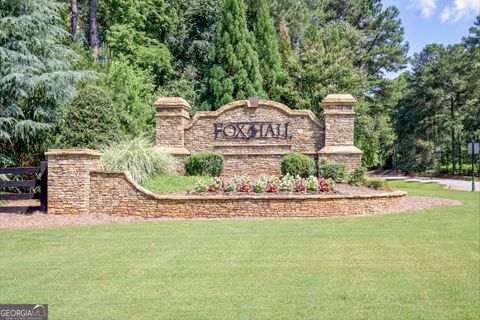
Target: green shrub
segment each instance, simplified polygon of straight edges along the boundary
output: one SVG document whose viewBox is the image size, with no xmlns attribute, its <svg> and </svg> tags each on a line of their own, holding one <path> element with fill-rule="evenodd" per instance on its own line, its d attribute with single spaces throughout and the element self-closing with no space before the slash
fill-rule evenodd
<svg viewBox="0 0 480 320">
<path fill-rule="evenodd" d="M 297 175 L 305 178 L 311 175 L 316 175 L 316 166 L 315 161 L 311 158 L 305 155 L 298 153 L 292 153 L 287 155 L 282 159 L 281 166 L 281 170 L 283 175 L 289 174 L 295 177 Z"/>
<path fill-rule="evenodd" d="M 319 167 L 319 176 L 324 178 L 327 179 L 332 179 L 333 181 L 338 183 L 343 181 L 346 180 L 347 176 L 347 170 L 345 165 L 344 164 L 334 163 L 329 162 L 325 160 L 322 160 Z"/>
<path fill-rule="evenodd" d="M 389 188 L 387 183 L 386 180 L 382 179 L 369 179 L 365 184 L 366 187 L 377 190 L 388 190 Z"/>
<path fill-rule="evenodd" d="M 361 186 L 364 185 L 367 179 L 367 175 L 366 172 L 367 172 L 366 168 L 362 167 L 358 167 L 352 172 L 350 176 L 349 183 L 351 185 L 357 186 Z"/>
<path fill-rule="evenodd" d="M 224 164 L 224 160 L 223 155 L 215 153 L 201 153 L 188 156 L 185 161 L 185 171 L 187 175 L 191 175 L 206 176 L 204 175 L 213 176 L 219 176 L 223 172 Z"/>
<path fill-rule="evenodd" d="M 60 119 L 58 125 L 58 132 L 55 140 L 58 147 L 67 148 L 77 147 L 97 149 L 113 141 L 118 141 L 119 133 L 119 121 L 111 101 L 103 90 L 96 87 L 88 87 L 81 90 L 71 103 L 62 108 L 60 112 Z"/>
<path fill-rule="evenodd" d="M 128 170 L 132 176 L 134 180 L 140 183 L 148 180 L 153 174 L 164 174 L 166 175 L 175 174 L 176 170 L 175 160 L 172 156 L 166 153 L 160 148 L 154 145 L 154 143 L 143 137 L 130 138 L 120 142 L 111 144 L 107 147 L 103 148 L 103 154 L 101 158 L 101 166 L 103 170 L 112 171 L 124 171 Z"/>
</svg>

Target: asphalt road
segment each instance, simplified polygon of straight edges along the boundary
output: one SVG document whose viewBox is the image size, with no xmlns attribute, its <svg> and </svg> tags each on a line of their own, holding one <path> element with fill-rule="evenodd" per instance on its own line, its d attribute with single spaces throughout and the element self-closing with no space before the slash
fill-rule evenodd
<svg viewBox="0 0 480 320">
<path fill-rule="evenodd" d="M 419 177 L 398 176 L 380 175 L 371 175 L 374 177 L 381 177 L 387 180 L 402 180 L 414 182 L 431 183 L 437 183 L 442 184 L 446 186 L 450 189 L 462 190 L 471 191 L 472 187 L 472 183 L 471 180 L 465 180 L 449 179 L 439 178 Z M 480 192 L 480 182 L 476 181 L 475 184 L 475 191 Z"/>
</svg>

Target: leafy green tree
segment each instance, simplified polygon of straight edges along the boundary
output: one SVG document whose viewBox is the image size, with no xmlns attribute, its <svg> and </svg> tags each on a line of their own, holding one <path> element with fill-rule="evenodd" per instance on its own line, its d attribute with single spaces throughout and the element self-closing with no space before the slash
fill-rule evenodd
<svg viewBox="0 0 480 320">
<path fill-rule="evenodd" d="M 100 27 L 103 31 L 104 38 L 107 35 L 111 27 L 117 25 L 125 25 L 129 24 L 135 27 L 135 30 L 142 32 L 148 37 L 156 40 L 161 43 L 165 43 L 179 22 L 177 16 L 177 12 L 171 2 L 166 0 L 98 0 L 99 4 L 98 9 L 98 19 Z"/>
<path fill-rule="evenodd" d="M 354 67 L 350 58 L 350 53 L 347 42 L 340 36 L 337 24 L 330 24 L 320 30 L 312 28 L 309 38 L 305 44 L 305 48 L 301 50 L 299 49 L 294 50 L 295 57 L 287 64 L 292 89 L 291 93 L 283 92 L 283 96 L 293 108 L 310 109 L 320 116 L 322 112 L 320 105 L 323 98 L 330 93 L 343 93 L 347 92 L 357 97 L 362 95 L 366 87 L 366 79 L 360 71 Z M 296 95 L 296 100 L 292 93 Z"/>
<path fill-rule="evenodd" d="M 342 20 L 347 22 L 356 29 L 360 31 L 363 36 L 362 41 L 351 42 L 356 54 L 354 64 L 360 67 L 367 72 L 368 76 L 373 79 L 382 77 L 384 71 L 397 71 L 405 66 L 407 59 L 408 43 L 404 43 L 404 29 L 399 18 L 399 12 L 397 8 L 393 6 L 383 8 L 382 0 L 353 1 L 355 0 L 326 0 L 323 9 L 326 21 L 335 21 Z"/>
<path fill-rule="evenodd" d="M 403 151 L 399 160 L 399 168 L 407 173 L 419 173 L 437 169 L 439 163 L 435 153 L 434 144 L 432 141 L 427 141 L 413 137 L 408 137 L 408 147 L 403 149 Z"/>
<path fill-rule="evenodd" d="M 78 57 L 74 51 L 64 45 L 64 40 L 69 38 L 69 33 L 61 25 L 59 13 L 60 4 L 56 1 L 48 0 L 5 0 L 0 2 L 0 145 L 6 156 L 18 163 L 24 164 L 35 163 L 43 156 L 45 135 L 57 118 L 57 111 L 59 107 L 70 101 L 75 92 L 75 84 L 80 81 L 93 78 L 95 73 L 84 71 L 71 71 L 72 64 Z"/>
<path fill-rule="evenodd" d="M 207 87 L 205 105 L 210 109 L 215 109 L 235 99 L 244 99 L 250 96 L 266 97 L 262 87 L 262 79 L 258 61 L 258 57 L 252 46 L 254 40 L 252 34 L 248 31 L 246 21 L 245 6 L 242 0 L 223 0 L 223 4 L 214 39 L 214 48 L 211 54 L 211 66 L 208 72 L 206 83 Z"/>
<path fill-rule="evenodd" d="M 193 116 L 197 111 L 201 111 L 201 108 L 199 100 L 200 97 L 198 92 L 195 87 L 195 80 L 190 79 L 186 77 L 183 77 L 170 82 L 166 85 L 160 88 L 157 92 L 157 96 L 161 96 L 168 97 L 168 96 L 175 97 L 182 97 L 190 103 L 191 107 L 190 114 Z"/>
<path fill-rule="evenodd" d="M 410 152 L 409 144 L 412 139 L 419 139 L 433 143 L 440 149 L 436 154 L 437 162 L 444 158 L 443 155 L 450 153 L 450 161 L 455 175 L 456 171 L 456 156 L 458 139 L 457 135 L 462 132 L 464 123 L 474 115 L 465 111 L 472 96 L 471 92 L 476 76 L 471 75 L 471 67 L 465 47 L 459 44 L 446 47 L 436 44 L 432 44 L 425 47 L 420 53 L 415 55 L 411 76 L 408 77 L 407 90 L 404 97 L 399 103 L 397 122 L 397 131 L 404 153 Z"/>
<path fill-rule="evenodd" d="M 180 69 L 184 77 L 199 83 L 203 82 L 210 62 L 209 55 L 214 46 L 213 41 L 215 30 L 221 7 L 221 0 L 173 0 L 171 5 L 175 8 L 178 18 L 178 24 L 173 28 L 172 35 L 168 41 L 168 45 L 175 59 L 176 66 Z"/>
<path fill-rule="evenodd" d="M 58 133 L 56 137 L 56 146 L 70 148 L 72 147 L 89 148 L 97 149 L 114 141 L 118 141 L 121 136 L 118 119 L 117 115 L 111 101 L 103 90 L 97 87 L 87 87 L 82 89 L 71 103 L 62 108 L 61 113 L 61 118 L 58 124 Z"/>
<path fill-rule="evenodd" d="M 117 59 L 126 59 L 133 64 L 151 73 L 155 78 L 155 84 L 158 86 L 164 84 L 173 73 L 172 61 L 172 57 L 168 48 L 156 40 L 147 36 L 145 32 L 138 31 L 133 24 L 128 24 L 124 25 L 115 25 L 110 27 L 106 40 L 111 56 Z"/>
<path fill-rule="evenodd" d="M 99 85 L 107 94 L 110 98 L 116 113 L 119 119 L 119 124 L 120 130 L 123 135 L 136 137 L 145 134 L 153 134 L 154 128 L 154 112 L 153 103 L 156 97 L 153 76 L 148 72 L 124 60 L 111 60 L 99 79 Z"/>
</svg>

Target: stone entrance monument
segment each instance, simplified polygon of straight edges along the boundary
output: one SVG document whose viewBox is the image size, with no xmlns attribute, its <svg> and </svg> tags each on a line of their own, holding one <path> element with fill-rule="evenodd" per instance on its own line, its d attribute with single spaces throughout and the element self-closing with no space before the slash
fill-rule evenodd
<svg viewBox="0 0 480 320">
<path fill-rule="evenodd" d="M 309 156 L 317 161 L 324 159 L 346 164 L 350 171 L 361 164 L 362 151 L 354 146 L 354 108 L 356 101 L 350 94 L 330 94 L 322 102 L 324 113 L 324 120 L 320 120 L 309 110 L 293 110 L 278 102 L 253 98 L 231 102 L 215 111 L 207 112 L 198 112 L 191 120 L 189 115 L 190 105 L 184 99 L 175 97 L 160 98 L 155 102 L 156 112 L 156 143 L 164 148 L 175 157 L 179 173 L 183 173 L 184 158 L 193 153 L 214 152 L 223 154 L 225 159 L 225 175 L 252 175 L 276 175 L 280 173 L 280 162 L 285 155 L 296 151 Z"/>
</svg>

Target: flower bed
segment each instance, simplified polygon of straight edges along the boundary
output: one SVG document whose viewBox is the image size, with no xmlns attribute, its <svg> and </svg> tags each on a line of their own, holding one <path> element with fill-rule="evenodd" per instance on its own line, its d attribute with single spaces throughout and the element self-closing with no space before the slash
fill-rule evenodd
<svg viewBox="0 0 480 320">
<path fill-rule="evenodd" d="M 268 177 L 262 176 L 255 178 L 248 176 L 233 176 L 229 178 L 221 178 L 217 177 L 207 180 L 202 178 L 197 181 L 195 188 L 195 193 L 216 193 L 220 192 L 227 193 L 316 193 L 335 193 L 335 182 L 330 179 L 319 178 L 312 176 L 305 178 L 298 176 L 294 177 L 288 174 L 282 177 Z"/>
</svg>

